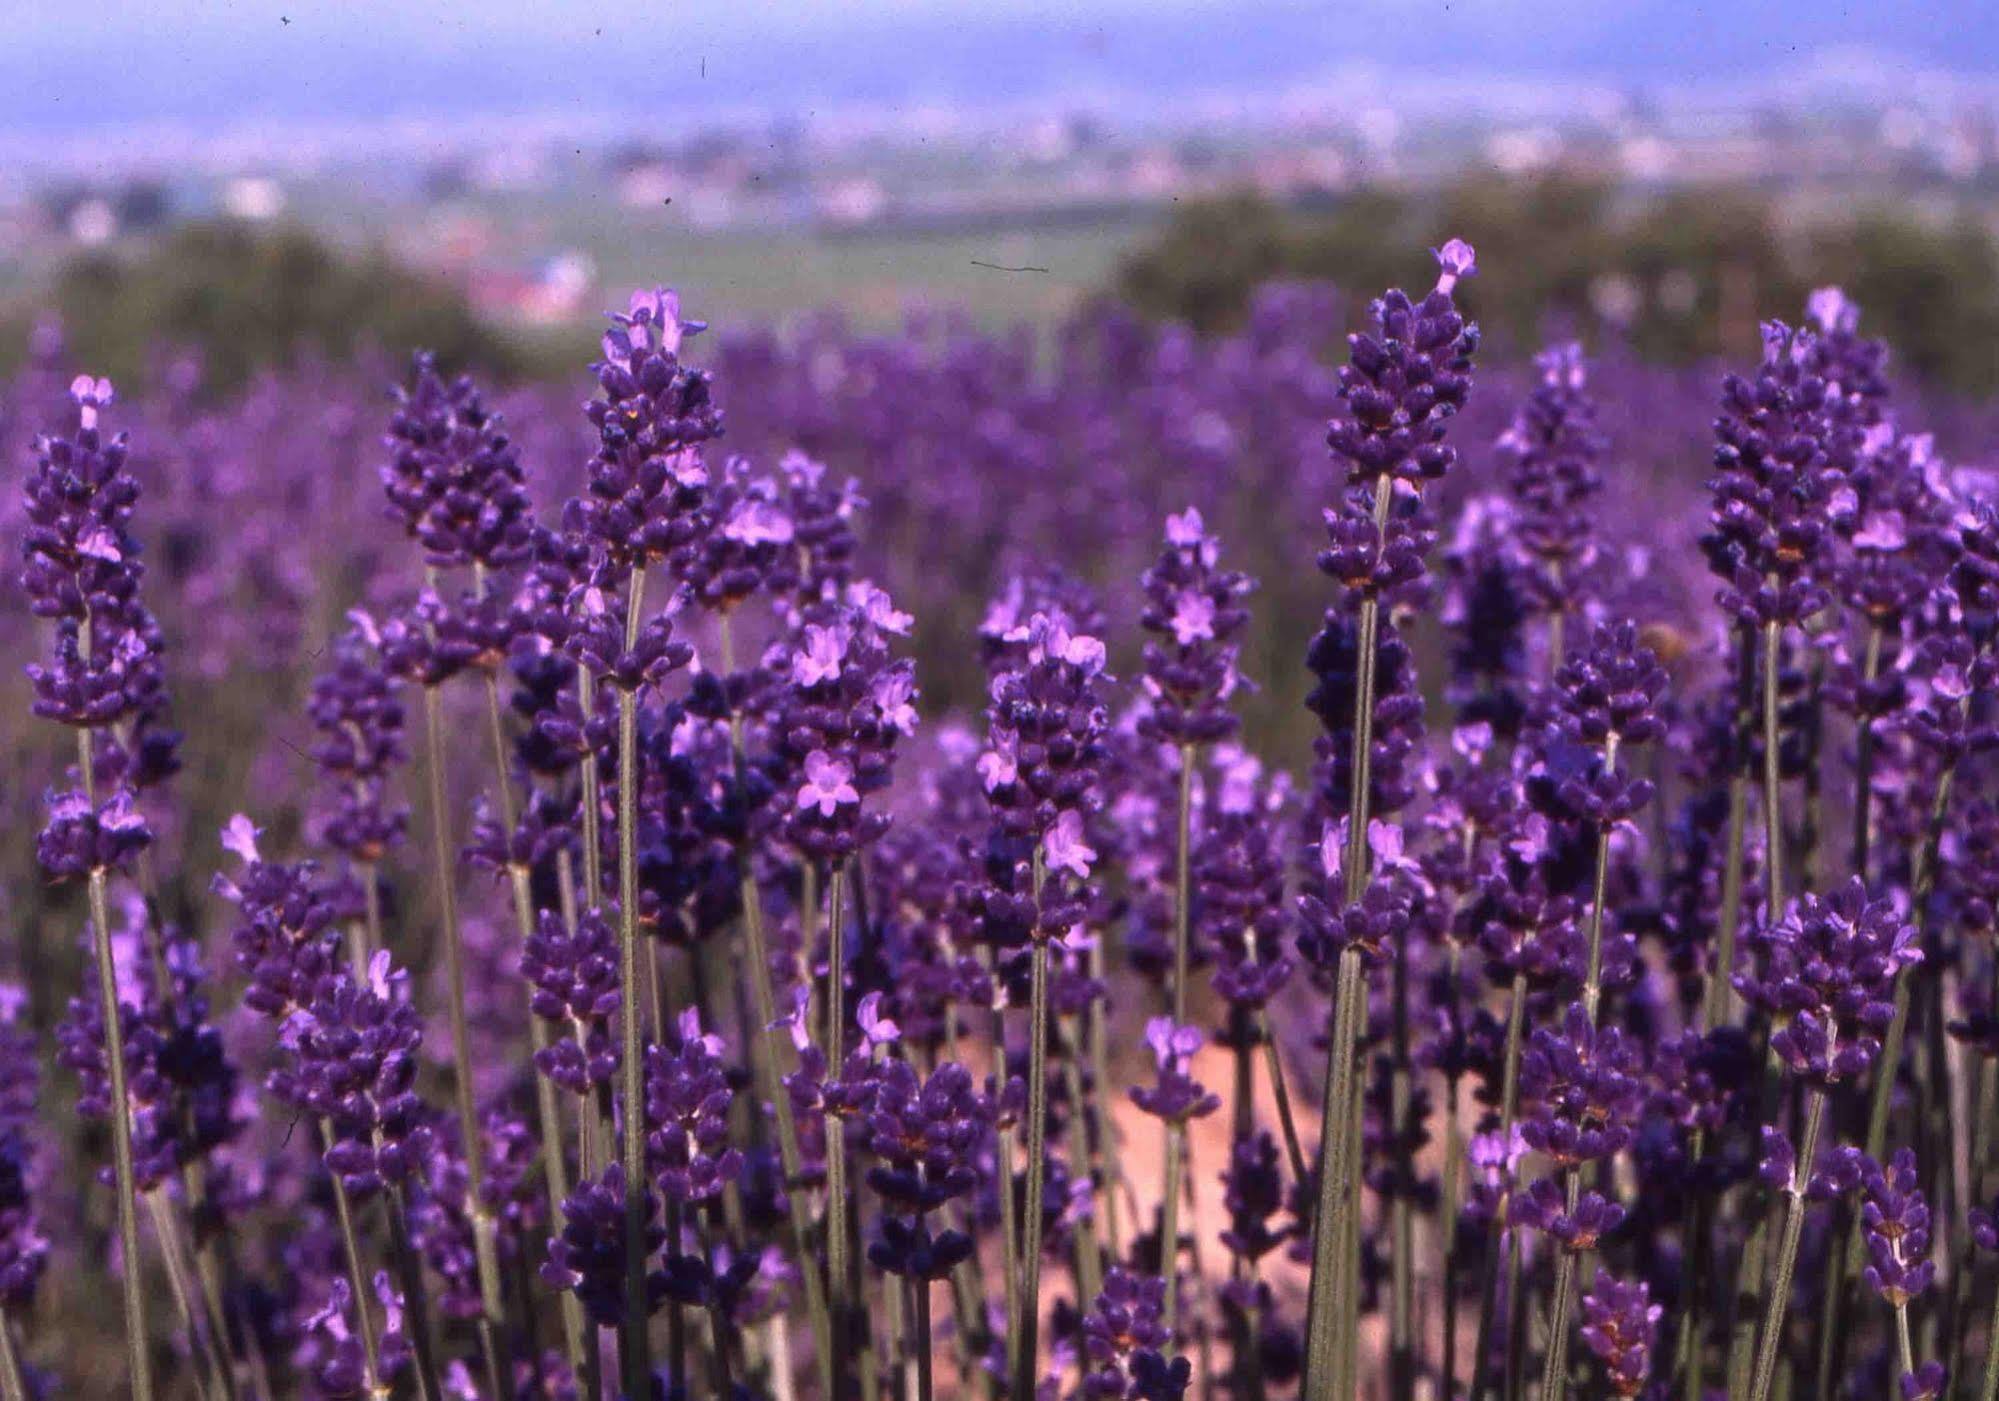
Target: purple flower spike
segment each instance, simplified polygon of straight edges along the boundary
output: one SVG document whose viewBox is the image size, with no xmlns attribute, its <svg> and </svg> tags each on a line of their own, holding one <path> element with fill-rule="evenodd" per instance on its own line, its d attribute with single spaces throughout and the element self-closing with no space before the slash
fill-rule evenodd
<svg viewBox="0 0 1999 1401">
<path fill-rule="evenodd" d="M 1937 1268 L 1930 1257 L 1931 1214 L 1919 1187 L 1920 1180 L 1914 1153 L 1906 1148 L 1898 1150 L 1885 1168 L 1875 1167 L 1868 1173 L 1861 1215 L 1869 1261 L 1864 1276 L 1868 1285 L 1894 1308 L 1901 1308 L 1932 1286 Z"/>
<path fill-rule="evenodd" d="M 673 1052 L 655 1044 L 646 1051 L 645 1111 L 649 1128 L 646 1147 L 649 1171 L 666 1198 L 686 1203 L 704 1202 L 718 1196 L 741 1169 L 743 1155 L 729 1144 L 728 1112 L 733 1099 L 719 1038 L 701 1034 L 697 1011 L 690 1009 L 679 1020 L 679 1044 Z"/>
<path fill-rule="evenodd" d="M 1621 1281 L 1600 1268 L 1591 1291 L 1583 1297 L 1581 1336 L 1593 1355 L 1603 1364 L 1611 1395 L 1628 1398 L 1640 1396 L 1644 1392 L 1663 1308 L 1651 1302 L 1648 1287 L 1643 1281 Z"/>
<path fill-rule="evenodd" d="M 601 1327 L 618 1327 L 625 1317 L 625 1181 L 621 1164 L 612 1164 L 600 1177 L 580 1182 L 563 1203 L 563 1230 L 549 1242 L 547 1259 L 541 1268 L 541 1279 L 551 1287 L 575 1292 L 592 1322 Z M 665 1241 L 652 1192 L 646 1188 L 646 1255 L 649 1263 Z M 664 1297 L 665 1277 L 655 1270 L 648 1274 L 649 1302 L 654 1303 Z"/>
<path fill-rule="evenodd" d="M 1240 721 L 1227 705 L 1241 683 L 1237 671 L 1238 648 L 1234 640 L 1249 619 L 1240 602 L 1255 586 L 1246 575 L 1217 569 L 1218 543 L 1206 534 L 1200 513 L 1191 508 L 1167 521 L 1165 548 L 1140 582 L 1146 602 L 1139 622 L 1153 637 L 1145 645 L 1143 685 L 1150 707 L 1138 720 L 1141 734 L 1172 744 L 1200 744 L 1234 735 Z"/>
<path fill-rule="evenodd" d="M 423 545 L 429 565 L 503 567 L 526 561 L 530 552 L 530 511 L 522 466 L 500 416 L 489 411 L 469 378 L 461 376 L 447 383 L 438 373 L 432 356 L 418 354 L 408 382 L 397 390 L 397 405 L 386 441 L 393 455 L 379 472 L 393 515 L 400 517 L 409 535 Z"/>
<path fill-rule="evenodd" d="M 1922 960 L 1913 929 L 1889 900 L 1870 901 L 1856 877 L 1827 897 L 1806 895 L 1792 903 L 1776 927 L 1752 930 L 1749 942 L 1759 955 L 1757 970 L 1736 973 L 1733 984 L 1748 1002 L 1771 1015 L 1781 1026 L 1771 1037 L 1771 1048 L 1792 1072 L 1821 1085 L 1854 1079 L 1871 1067 L 1893 1014 L 1893 988 L 1898 973 Z"/>
<path fill-rule="evenodd" d="M 1084 1358 L 1083 1395 L 1093 1401 L 1180 1401 L 1191 1379 L 1191 1366 L 1185 1358 L 1168 1356 L 1174 1342 L 1163 1322 L 1165 1281 L 1114 1267 L 1106 1273 L 1102 1290 L 1082 1322 Z"/>
</svg>

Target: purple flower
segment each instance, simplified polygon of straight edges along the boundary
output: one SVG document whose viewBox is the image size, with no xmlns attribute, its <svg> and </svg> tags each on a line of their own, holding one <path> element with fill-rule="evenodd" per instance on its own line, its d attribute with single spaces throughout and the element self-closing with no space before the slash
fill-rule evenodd
<svg viewBox="0 0 1999 1401">
<path fill-rule="evenodd" d="M 1514 1225 L 1543 1231 L 1567 1250 L 1583 1252 L 1595 1249 L 1603 1237 L 1623 1223 L 1626 1215 L 1624 1208 L 1593 1190 L 1581 1191 L 1573 1208 L 1567 1204 L 1564 1188 L 1552 1178 L 1541 1178 L 1512 1198 L 1508 1221 Z"/>
<path fill-rule="evenodd" d="M 48 822 L 37 839 L 37 857 L 45 875 L 54 882 L 85 877 L 94 871 L 123 870 L 153 841 L 151 831 L 143 816 L 135 809 L 131 792 L 120 787 L 94 809 L 86 795 L 79 791 L 47 795 Z"/>
<path fill-rule="evenodd" d="M 1168 1356 L 1174 1342 L 1163 1321 L 1165 1287 L 1162 1278 L 1139 1275 L 1113 1265 L 1106 1273 L 1102 1290 L 1081 1322 L 1084 1356 L 1083 1395 L 1096 1401 L 1180 1401 L 1191 1378 L 1191 1366 L 1185 1358 Z"/>
<path fill-rule="evenodd" d="M 400 1183 L 415 1173 L 431 1148 L 433 1113 L 414 1090 L 423 1028 L 415 1007 L 391 995 L 389 955 L 385 949 L 376 954 L 365 985 L 343 972 L 321 982 L 310 1003 L 292 1012 L 282 1027 L 281 1044 L 290 1054 L 290 1064 L 273 1072 L 269 1088 L 280 1101 L 322 1118 L 330 1135 L 324 1161 L 357 1199 L 365 1199 L 386 1184 Z"/>
<path fill-rule="evenodd" d="M 719 1038 L 701 1033 L 698 1010 L 689 1007 L 678 1020 L 678 1045 L 671 1051 L 659 1044 L 646 1048 L 645 1109 L 648 1127 L 646 1148 L 648 1168 L 664 1197 L 688 1204 L 717 1197 L 741 1170 L 742 1154 L 729 1145 L 728 1112 L 733 1099 Z"/>
<path fill-rule="evenodd" d="M 972 1191 L 978 1186 L 980 1158 L 990 1136 L 993 1119 L 992 1105 L 978 1091 L 970 1072 L 956 1062 L 945 1062 L 923 1080 L 905 1060 L 884 1061 L 863 1118 L 859 1145 L 878 1160 L 866 1174 L 869 1184 L 893 1210 L 918 1217 Z"/>
<path fill-rule="evenodd" d="M 1477 327 L 1463 320 L 1451 299 L 1456 282 L 1476 270 L 1471 245 L 1454 238 L 1436 253 L 1441 272 L 1436 287 L 1418 303 L 1398 289 L 1389 291 L 1369 309 L 1375 331 L 1349 337 L 1350 363 L 1340 371 L 1340 392 L 1348 416 L 1335 421 L 1328 432 L 1329 447 L 1347 463 L 1350 482 L 1370 487 L 1383 475 L 1417 483 L 1443 476 L 1455 459 L 1455 452 L 1443 444 L 1443 421 L 1462 408 L 1470 388 L 1469 369 L 1479 338 Z"/>
<path fill-rule="evenodd" d="M 1617 1026 L 1594 1027 L 1581 1005 L 1569 1006 L 1560 1030 L 1536 1028 L 1520 1064 L 1521 1128 L 1527 1144 L 1566 1169 L 1613 1156 L 1630 1143 L 1644 1098 L 1636 1053 Z"/>
<path fill-rule="evenodd" d="M 392 455 L 379 474 L 393 514 L 401 518 L 408 533 L 424 546 L 427 564 L 437 567 L 476 565 L 492 569 L 524 562 L 530 550 L 530 511 L 520 459 L 499 415 L 489 411 L 469 378 L 462 376 L 447 383 L 437 372 L 433 357 L 420 353 L 414 360 L 409 381 L 397 389 L 397 405 L 386 441 Z"/>
<path fill-rule="evenodd" d="M 1651 1302 L 1648 1288 L 1644 1281 L 1621 1281 L 1599 1268 L 1593 1288 L 1581 1299 L 1581 1338 L 1604 1367 L 1612 1396 L 1637 1397 L 1643 1393 L 1650 1368 L 1651 1354 L 1657 1340 L 1657 1327 L 1663 1313 L 1662 1306 Z"/>
<path fill-rule="evenodd" d="M 1868 1286 L 1898 1310 L 1932 1286 L 1937 1266 L 1930 1258 L 1931 1213 L 1919 1187 L 1920 1180 L 1913 1150 L 1899 1149 L 1885 1167 L 1870 1165 L 1864 1186 L 1862 1222 L 1869 1264 L 1863 1273 Z"/>
<path fill-rule="evenodd" d="M 1733 984 L 1747 1001 L 1780 1021 L 1771 1038 L 1771 1049 L 1794 1073 L 1821 1084 L 1853 1079 L 1871 1067 L 1893 1014 L 1893 984 L 1899 973 L 1922 959 L 1913 930 L 1889 900 L 1870 901 L 1857 877 L 1825 898 L 1805 895 L 1792 903 L 1776 927 L 1749 930 L 1749 943 L 1759 956 L 1757 970 L 1737 972 Z"/>
<path fill-rule="evenodd" d="M 599 1177 L 582 1180 L 563 1202 L 563 1228 L 548 1244 L 548 1257 L 540 1269 L 541 1278 L 549 1287 L 576 1292 L 591 1322 L 601 1327 L 618 1327 L 625 1318 L 625 1178 L 620 1164 L 611 1164 Z M 658 1225 L 656 1204 L 651 1190 L 646 1188 L 646 1256 L 649 1262 L 665 1241 L 665 1231 Z M 656 1270 L 648 1270 L 649 1305 L 664 1297 L 664 1277 Z"/>
<path fill-rule="evenodd" d="M 1218 544 L 1205 534 L 1200 513 L 1192 508 L 1167 520 L 1167 546 L 1140 582 L 1146 601 L 1139 623 L 1155 637 L 1145 645 L 1143 682 L 1150 707 L 1138 722 L 1141 734 L 1174 744 L 1211 742 L 1233 735 L 1240 722 L 1227 705 L 1239 685 L 1236 638 L 1249 618 L 1240 602 L 1255 586 L 1245 574 L 1217 570 Z"/>
<path fill-rule="evenodd" d="M 853 771 L 850 765 L 820 750 L 814 750 L 805 760 L 805 783 L 799 789 L 797 799 L 800 809 L 806 811 L 816 810 L 821 817 L 831 817 L 840 806 L 859 803 L 859 794 L 852 784 Z"/>
<path fill-rule="evenodd" d="M 1144 1112 L 1169 1123 L 1180 1124 L 1212 1113 L 1220 1107 L 1220 1097 L 1211 1093 L 1187 1074 L 1188 1066 L 1206 1041 L 1199 1027 L 1175 1023 L 1169 1016 L 1148 1020 L 1144 1037 L 1154 1053 L 1158 1078 L 1155 1086 L 1131 1088 L 1130 1097 Z"/>
</svg>

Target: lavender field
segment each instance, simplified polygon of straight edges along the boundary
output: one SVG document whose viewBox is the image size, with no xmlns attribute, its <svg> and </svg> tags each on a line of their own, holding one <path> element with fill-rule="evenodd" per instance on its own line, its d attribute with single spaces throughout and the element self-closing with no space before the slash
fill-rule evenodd
<svg viewBox="0 0 1999 1401">
<path fill-rule="evenodd" d="M 1453 238 L 1378 298 L 1273 282 L 1236 333 L 1211 339 L 1096 304 L 1042 337 L 927 313 L 888 333 L 812 316 L 778 329 L 700 323 L 698 298 L 647 288 L 612 316 L 587 379 L 501 388 L 416 360 L 301 363 L 216 391 L 195 356 L 166 352 L 136 394 L 76 362 L 51 318 L 0 395 L 0 531 L 19 582 L 0 621 L 0 930 L 0 1397 L 1003 1399 L 1701 1397 L 1999 1398 L 1999 407 L 1931 393 L 1837 287 L 1769 316 L 1733 363 L 1665 370 L 1606 346 L 1481 347 L 1479 293 L 1511 275 Z"/>
</svg>

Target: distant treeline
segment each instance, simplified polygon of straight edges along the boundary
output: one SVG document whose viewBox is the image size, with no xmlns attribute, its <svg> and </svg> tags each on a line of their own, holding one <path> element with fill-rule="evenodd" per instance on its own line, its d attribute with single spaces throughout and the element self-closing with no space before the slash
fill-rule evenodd
<svg viewBox="0 0 1999 1401">
<path fill-rule="evenodd" d="M 70 360 L 127 385 L 144 379 L 163 347 L 192 349 L 203 359 L 203 385 L 215 392 L 235 387 L 259 370 L 287 364 L 303 354 L 341 361 L 364 349 L 399 355 L 420 347 L 435 350 L 446 365 L 475 367 L 504 379 L 539 369 L 510 334 L 481 322 L 460 292 L 442 281 L 399 266 L 384 251 L 347 251 L 298 226 L 265 229 L 226 220 L 188 223 L 135 250 L 97 251 L 69 260 L 33 310 L 59 315 Z M 22 327 L 0 326 L 0 371 L 19 357 L 27 339 Z"/>
<path fill-rule="evenodd" d="M 1639 200 L 1600 184 L 1560 175 L 1525 180 L 1476 179 L 1433 194 L 1365 190 L 1320 210 L 1290 210 L 1248 193 L 1190 204 L 1123 263 L 1114 292 L 1150 315 L 1184 320 L 1205 334 L 1238 327 L 1256 285 L 1272 279 L 1323 279 L 1362 295 L 1424 275 L 1410 264 L 1407 249 L 1461 235 L 1476 244 L 1482 272 L 1468 299 L 1489 336 L 1515 346 L 1533 345 L 1551 334 L 1615 334 L 1645 357 L 1675 364 L 1720 354 L 1741 358 L 1753 351 L 1755 319 L 1778 308 L 1799 308 L 1812 287 L 1838 282 L 1863 306 L 1869 331 L 1892 342 L 1900 365 L 1933 385 L 1973 394 L 1999 393 L 1999 240 L 1989 225 L 1968 214 L 1939 219 L 1868 201 L 1805 219 L 1750 191 L 1702 187 Z"/>
</svg>

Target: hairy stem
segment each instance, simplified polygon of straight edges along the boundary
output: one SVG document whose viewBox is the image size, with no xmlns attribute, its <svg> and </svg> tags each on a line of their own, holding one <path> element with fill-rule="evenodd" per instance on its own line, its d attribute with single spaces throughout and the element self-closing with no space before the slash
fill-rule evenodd
<svg viewBox="0 0 1999 1401">
<path fill-rule="evenodd" d="M 1504 1198 L 1489 1223 L 1485 1270 L 1473 1360 L 1473 1379 L 1469 1396 L 1475 1401 L 1483 1395 L 1489 1374 L 1492 1335 L 1496 1322 L 1503 1245 L 1506 1238 Z M 1500 1139 L 1503 1153 L 1509 1151 L 1518 1097 L 1518 1080 L 1524 1025 L 1526 982 L 1524 973 L 1515 972 L 1509 992 L 1507 1026 L 1503 1052 Z M 1517 1310 L 1517 1300 L 1508 1297 L 1508 1310 Z"/>
<path fill-rule="evenodd" d="M 1767 1300 L 1755 1370 L 1749 1394 L 1752 1401 L 1766 1401 L 1770 1395 L 1805 1217 L 1805 1203 L 1802 1182 L 1812 1172 L 1825 1111 L 1825 1092 L 1814 1086 L 1808 1093 L 1805 1122 L 1799 1146 L 1796 1173 L 1803 1174 L 1784 1195 L 1784 1221 L 1773 1286 Z"/>
<path fill-rule="evenodd" d="M 637 695 L 635 690 L 618 690 L 617 798 L 620 977 L 623 996 L 621 1011 L 620 1113 L 622 1118 L 622 1160 L 625 1183 L 625 1310 L 622 1353 L 626 1393 L 635 1397 L 648 1394 L 651 1386 L 647 1322 L 649 1315 L 646 1270 L 646 1192 L 645 1187 L 641 965 L 637 919 Z M 635 646 L 643 609 L 645 570 L 641 565 L 633 569 L 627 599 L 626 646 Z"/>
<path fill-rule="evenodd" d="M 850 1300 L 849 1234 L 847 1172 L 843 1118 L 831 1112 L 825 1118 L 827 1187 L 826 1218 L 829 1301 L 836 1352 L 843 1358 L 854 1331 Z M 827 983 L 827 1061 L 830 1073 L 837 1074 L 844 1062 L 845 970 L 844 863 L 834 865 L 829 875 L 829 967 Z"/>
<path fill-rule="evenodd" d="M 1046 1058 L 1049 1014 L 1048 993 L 1049 969 L 1049 943 L 1037 933 L 1031 955 L 1028 1086 L 1026 1133 L 1027 1173 L 1021 1253 L 1022 1274 L 1019 1338 L 1015 1353 L 1012 1385 L 1015 1401 L 1032 1401 L 1036 1388 L 1046 1129 Z M 1034 865 L 1037 902 L 1044 875 L 1042 856 L 1037 849 Z"/>
<path fill-rule="evenodd" d="M 110 934 L 105 869 L 98 867 L 89 872 L 88 889 L 100 1004 L 104 1014 L 106 1064 L 110 1082 L 111 1113 L 118 1224 L 122 1261 L 122 1282 L 129 1382 L 135 1401 L 151 1401 L 153 1391 L 137 1215 L 137 1201 L 121 1015 Z M 81 742 L 86 751 L 90 740 L 86 733 Z"/>
</svg>

